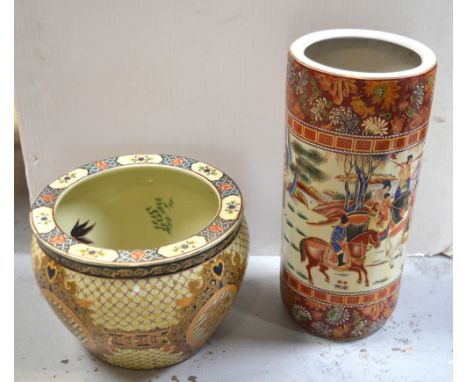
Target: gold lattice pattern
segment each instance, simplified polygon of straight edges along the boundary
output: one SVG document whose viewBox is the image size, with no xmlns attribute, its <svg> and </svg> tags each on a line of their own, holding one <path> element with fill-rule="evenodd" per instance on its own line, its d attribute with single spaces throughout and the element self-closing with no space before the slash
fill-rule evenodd
<svg viewBox="0 0 468 382">
<path fill-rule="evenodd" d="M 93 312 L 91 316 L 95 324 L 107 330 L 117 330 L 132 331 L 139 330 L 148 331 L 156 327 L 165 328 L 178 324 L 175 300 L 191 295 L 187 287 L 189 279 L 199 279 L 197 273 L 201 266 L 197 267 L 180 273 L 153 278 L 137 279 L 111 279 L 89 276 L 72 271 L 68 272 L 69 277 L 79 285 L 77 297 L 93 302 L 90 308 Z"/>
<path fill-rule="evenodd" d="M 64 324 L 95 354 L 108 362 L 122 367 L 142 369 L 168 366 L 186 359 L 198 349 L 211 335 L 222 320 L 234 299 L 243 277 L 245 270 L 249 243 L 247 226 L 244 221 L 235 240 L 223 251 L 203 264 L 181 272 L 157 277 L 136 279 L 116 279 L 96 277 L 65 268 L 42 252 L 35 238 L 32 243 L 33 265 L 38 283 L 44 296 Z"/>
<path fill-rule="evenodd" d="M 152 348 L 150 349 L 139 350 L 131 349 L 123 349 L 110 355 L 102 357 L 105 361 L 117 366 L 134 369 L 149 369 L 170 366 L 183 360 L 188 357 L 182 353 L 174 354 L 167 353 L 161 349 Z"/>
</svg>

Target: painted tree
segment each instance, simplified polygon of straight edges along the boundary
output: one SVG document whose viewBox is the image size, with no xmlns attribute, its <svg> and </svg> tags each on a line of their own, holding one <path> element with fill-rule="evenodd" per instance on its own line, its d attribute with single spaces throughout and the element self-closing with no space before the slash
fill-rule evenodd
<svg viewBox="0 0 468 382">
<path fill-rule="evenodd" d="M 345 185 L 345 212 L 351 212 L 358 211 L 363 209 L 365 198 L 369 183 L 376 169 L 387 159 L 387 155 L 359 155 L 337 154 L 337 160 L 343 162 L 344 173 L 345 177 L 344 181 Z M 351 193 L 350 185 L 354 180 L 354 192 Z"/>
<path fill-rule="evenodd" d="M 298 183 L 309 184 L 313 181 L 324 181 L 327 177 L 326 175 L 318 166 L 327 160 L 319 151 L 312 149 L 306 149 L 297 141 L 290 143 L 289 139 L 288 145 L 291 145 L 292 150 L 295 154 L 295 158 L 293 160 L 290 148 L 288 148 L 287 159 L 290 171 L 294 173 L 294 178 L 292 184 L 288 190 L 290 195 L 292 196 L 296 190 Z"/>
</svg>

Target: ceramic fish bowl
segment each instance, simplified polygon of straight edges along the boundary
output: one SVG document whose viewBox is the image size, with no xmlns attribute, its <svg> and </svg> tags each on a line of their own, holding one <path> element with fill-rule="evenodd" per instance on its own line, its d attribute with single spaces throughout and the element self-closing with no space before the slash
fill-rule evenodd
<svg viewBox="0 0 468 382">
<path fill-rule="evenodd" d="M 31 212 L 33 268 L 41 292 L 59 318 L 91 352 L 104 361 L 124 368 L 145 369 L 163 367 L 183 361 L 195 353 L 215 331 L 233 302 L 241 284 L 246 267 L 249 242 L 247 226 L 243 214 L 243 201 L 239 188 L 230 177 L 210 165 L 185 157 L 169 155 L 127 155 L 89 163 L 57 179 L 45 187 L 33 203 Z"/>
</svg>

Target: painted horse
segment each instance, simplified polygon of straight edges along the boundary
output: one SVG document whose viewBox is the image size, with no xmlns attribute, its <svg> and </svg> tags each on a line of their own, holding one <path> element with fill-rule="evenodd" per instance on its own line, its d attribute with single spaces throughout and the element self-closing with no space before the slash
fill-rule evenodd
<svg viewBox="0 0 468 382">
<path fill-rule="evenodd" d="M 356 236 L 352 240 L 348 242 L 346 254 L 350 260 L 350 265 L 346 270 L 358 273 L 358 283 L 362 283 L 362 273 L 364 274 L 365 280 L 365 285 L 369 287 L 368 274 L 365 265 L 366 254 L 369 247 L 379 248 L 380 244 L 379 232 L 373 230 L 368 230 Z M 307 269 L 309 281 L 313 284 L 311 269 L 318 266 L 320 271 L 325 277 L 326 282 L 330 281 L 327 271 L 330 266 L 326 263 L 326 256 L 331 249 L 328 243 L 321 239 L 313 237 L 301 239 L 300 246 L 301 262 L 307 260 L 306 270 Z"/>
</svg>

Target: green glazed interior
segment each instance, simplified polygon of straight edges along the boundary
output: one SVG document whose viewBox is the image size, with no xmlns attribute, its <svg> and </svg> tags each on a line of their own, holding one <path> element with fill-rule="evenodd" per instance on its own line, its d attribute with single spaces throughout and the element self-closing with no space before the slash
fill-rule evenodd
<svg viewBox="0 0 468 382">
<path fill-rule="evenodd" d="M 140 249 L 160 247 L 189 238 L 204 229 L 216 216 L 220 207 L 220 200 L 216 190 L 208 181 L 188 171 L 171 167 L 144 165 L 112 169 L 86 178 L 73 185 L 62 194 L 55 206 L 55 217 L 57 225 L 69 235 L 79 219 L 80 224 L 90 221 L 81 231 L 84 242 L 91 241 L 93 246 L 114 249 Z M 93 228 L 88 232 L 87 228 L 94 224 Z"/>
</svg>

